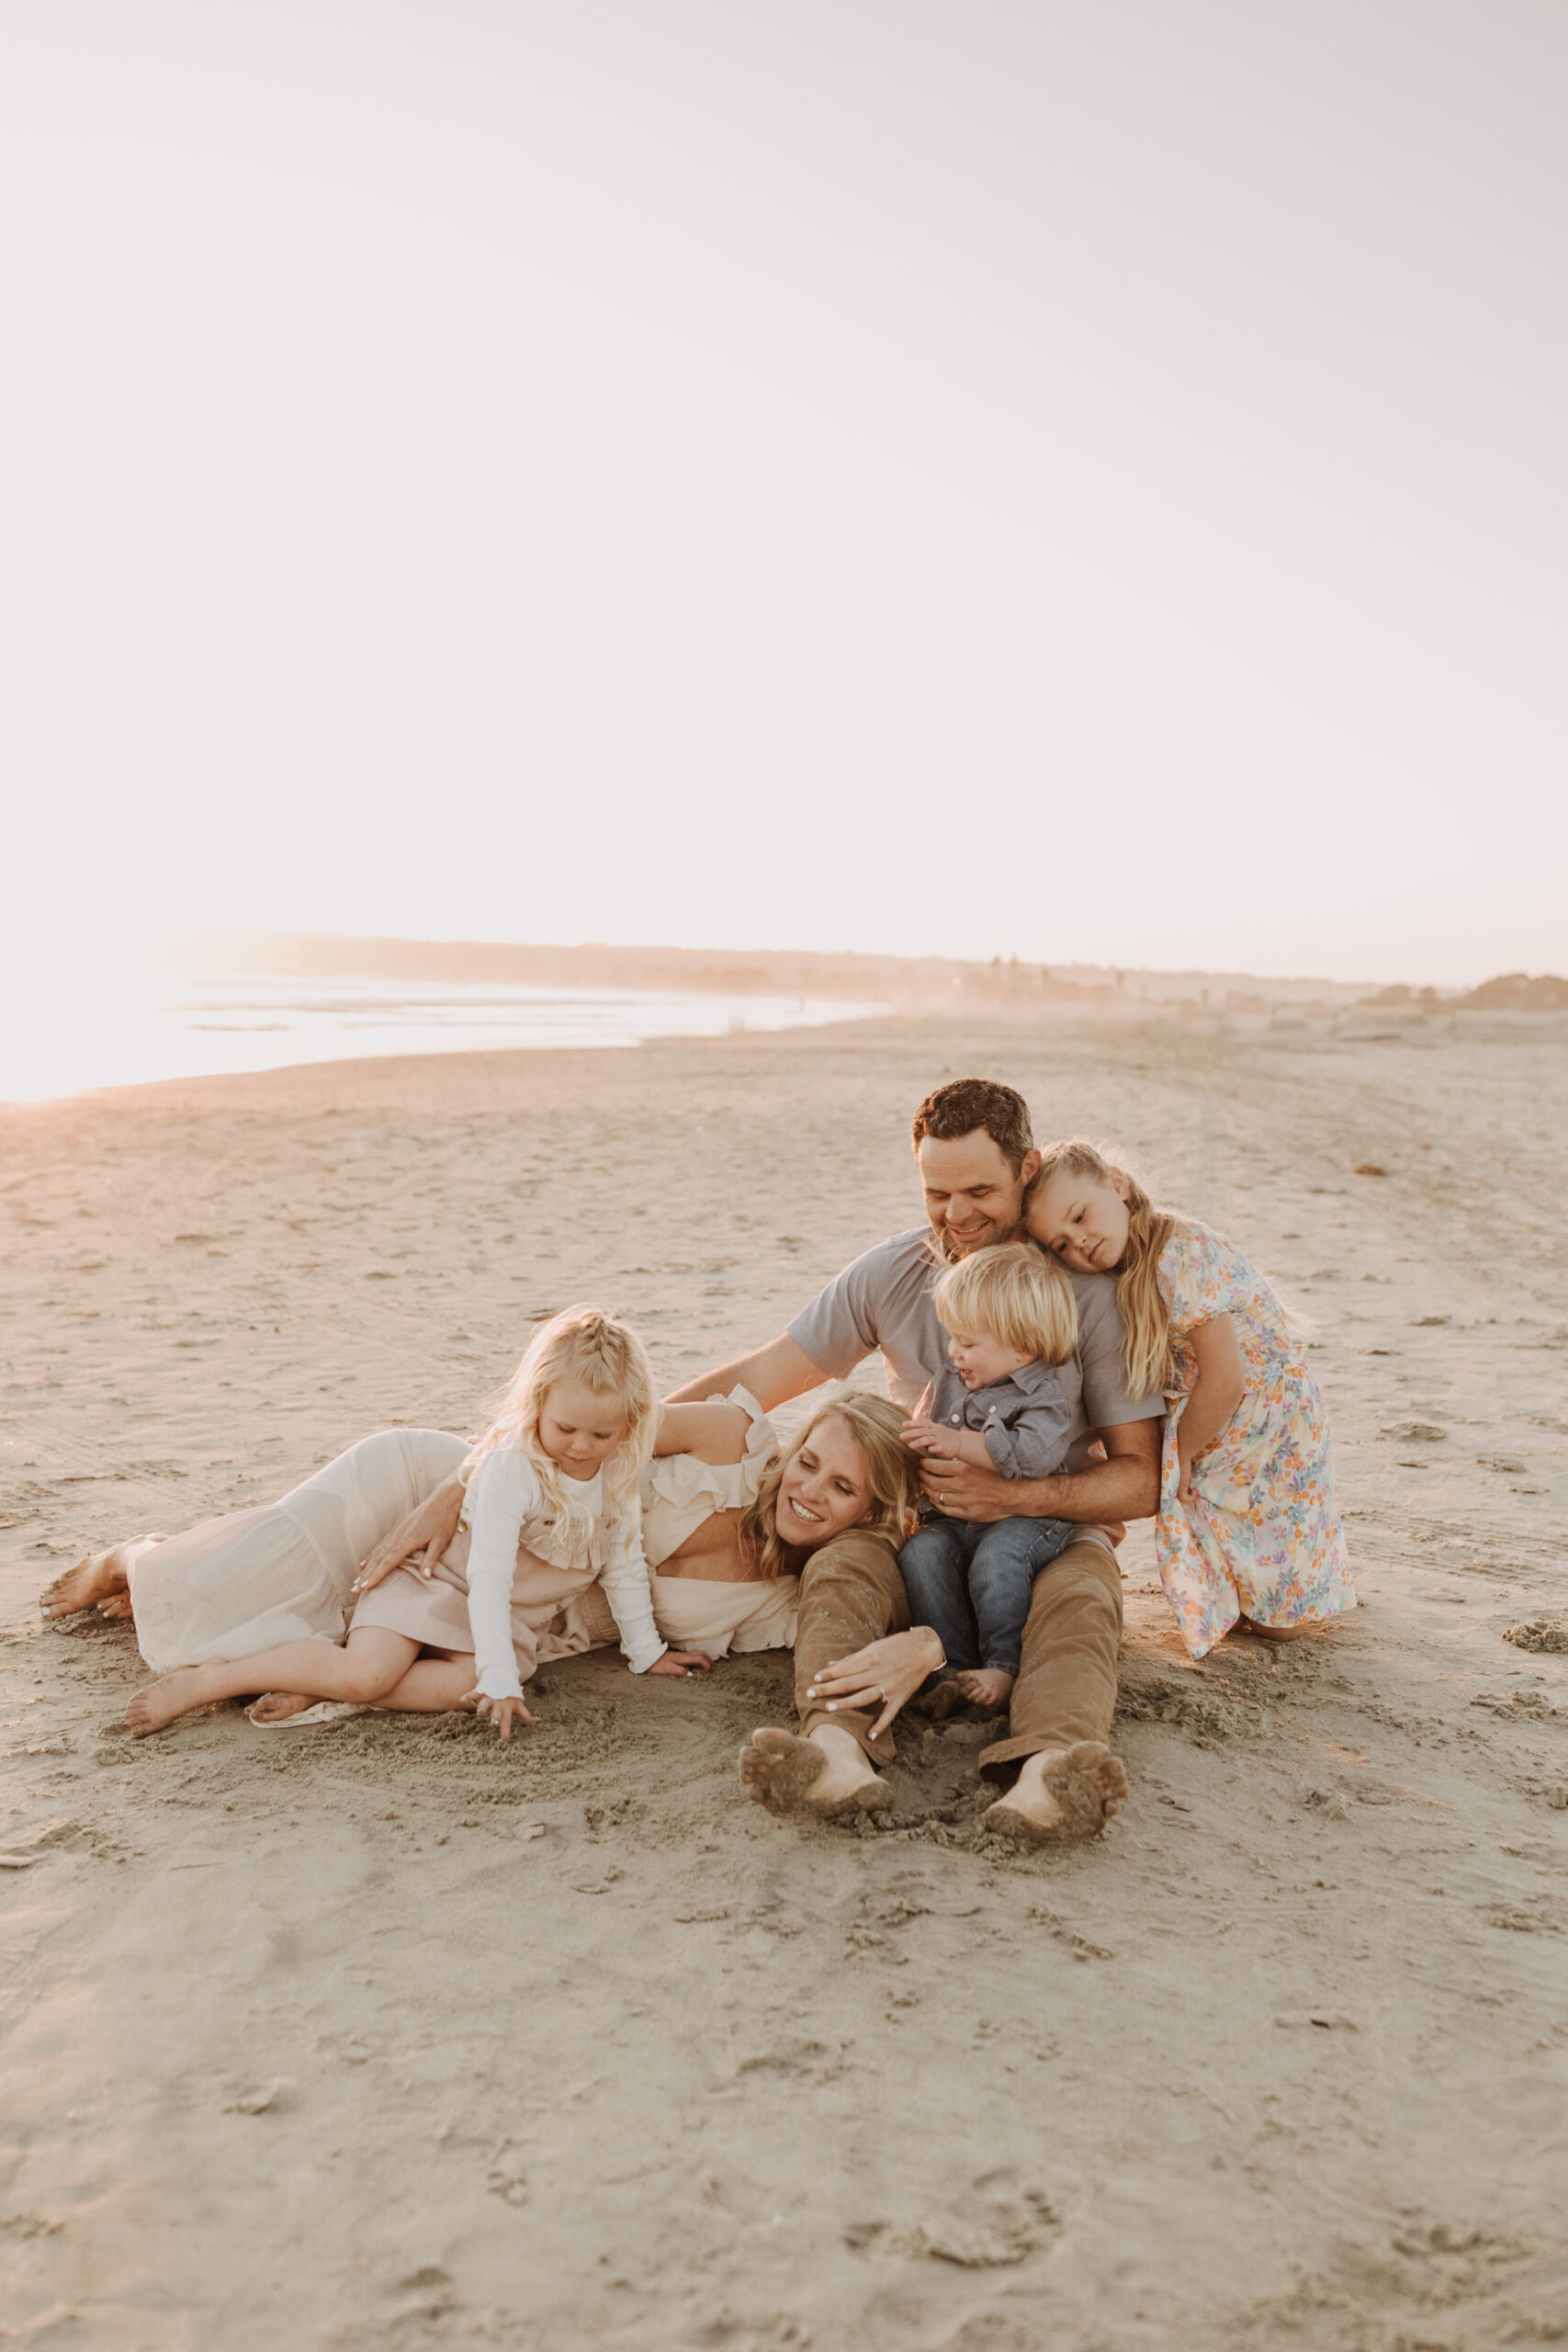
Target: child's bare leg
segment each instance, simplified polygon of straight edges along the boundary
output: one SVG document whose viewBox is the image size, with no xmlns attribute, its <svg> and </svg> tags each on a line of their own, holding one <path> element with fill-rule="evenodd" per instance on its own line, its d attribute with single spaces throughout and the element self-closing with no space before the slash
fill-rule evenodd
<svg viewBox="0 0 1568 2352">
<path fill-rule="evenodd" d="M 267 1724 L 286 1722 L 304 1713 L 316 1702 L 310 1693 L 271 1690 L 261 1694 L 249 1711 L 252 1720 L 259 1724 Z"/>
<path fill-rule="evenodd" d="M 155 1681 L 133 1698 L 127 1709 L 127 1720 L 140 1736 L 161 1728 L 182 1713 L 226 1699 L 263 1690 L 286 1689 L 309 1694 L 310 1698 L 373 1702 L 400 1680 L 420 1652 L 417 1642 L 378 1626 L 351 1632 L 346 1646 L 305 1641 L 283 1645 L 244 1658 L 180 1669 Z"/>
<path fill-rule="evenodd" d="M 387 1711 L 428 1712 L 458 1711 L 474 1685 L 476 1664 L 473 1654 L 423 1654 L 397 1684 L 373 1703 Z"/>
<path fill-rule="evenodd" d="M 999 1712 L 1010 1706 L 1012 1689 L 1017 1679 L 1013 1673 L 999 1669 L 983 1668 L 963 1670 L 954 1679 L 967 1700 L 988 1712 Z"/>
<path fill-rule="evenodd" d="M 398 1684 L 372 1704 L 388 1711 L 440 1712 L 461 1710 L 473 1683 L 475 1667 L 472 1654 L 430 1651 L 422 1654 Z M 273 1690 L 263 1694 L 250 1713 L 257 1724 L 287 1722 L 314 1703 L 309 1692 Z"/>
</svg>

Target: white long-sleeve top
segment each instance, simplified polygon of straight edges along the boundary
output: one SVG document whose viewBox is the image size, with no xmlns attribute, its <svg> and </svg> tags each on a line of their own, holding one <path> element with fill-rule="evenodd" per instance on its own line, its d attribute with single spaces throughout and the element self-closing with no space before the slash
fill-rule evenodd
<svg viewBox="0 0 1568 2352">
<path fill-rule="evenodd" d="M 553 1514 L 533 1466 L 521 1453 L 500 1447 L 484 1457 L 468 1482 L 461 1517 L 471 1535 L 467 1574 L 470 1626 L 475 1645 L 477 1688 L 489 1699 L 523 1696 L 512 1632 L 512 1599 L 520 1542 L 561 1566 L 573 1565 L 554 1535 Z M 666 1650 L 654 1622 L 649 1574 L 634 1501 L 632 1518 L 603 1526 L 608 1555 L 600 1577 L 620 1635 L 622 1650 L 634 1672 L 645 1672 Z M 581 1505 L 594 1521 L 604 1521 L 603 1475 L 579 1486 Z"/>
</svg>

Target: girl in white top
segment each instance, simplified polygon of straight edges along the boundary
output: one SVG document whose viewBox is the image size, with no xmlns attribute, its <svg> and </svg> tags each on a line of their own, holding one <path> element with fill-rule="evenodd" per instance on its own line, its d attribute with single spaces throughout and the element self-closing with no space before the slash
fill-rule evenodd
<svg viewBox="0 0 1568 2352">
<path fill-rule="evenodd" d="M 601 1580 L 631 1669 L 676 1676 L 709 1665 L 705 1655 L 667 1650 L 656 1629 L 639 1527 L 639 1476 L 651 1453 L 657 1409 L 646 1351 L 631 1329 L 592 1306 L 570 1309 L 540 1328 L 507 1388 L 493 1420 L 464 1462 L 465 1498 L 459 1531 L 432 1567 L 366 1574 L 344 1647 L 307 1641 L 171 1673 L 137 1696 L 127 1713 L 134 1728 L 148 1733 L 195 1707 L 259 1689 L 422 1712 L 472 1705 L 508 1740 L 513 1719 L 533 1723 L 521 1689 L 536 1664 L 540 1638 L 576 1596 Z"/>
</svg>

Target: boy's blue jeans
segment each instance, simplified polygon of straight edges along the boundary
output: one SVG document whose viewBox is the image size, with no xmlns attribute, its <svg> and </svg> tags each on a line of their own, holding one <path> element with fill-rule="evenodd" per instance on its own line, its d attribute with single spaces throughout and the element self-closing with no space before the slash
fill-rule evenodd
<svg viewBox="0 0 1568 2352">
<path fill-rule="evenodd" d="M 911 1623 L 928 1625 L 939 1633 L 950 1668 L 987 1668 L 1017 1676 L 1021 1668 L 1022 1631 L 1029 1612 L 1034 1577 L 1072 1539 L 1074 1523 L 1055 1519 L 1016 1519 L 995 1522 L 974 1522 L 935 1516 L 925 1522 L 898 1553 L 898 1566 L 909 1598 Z"/>
</svg>

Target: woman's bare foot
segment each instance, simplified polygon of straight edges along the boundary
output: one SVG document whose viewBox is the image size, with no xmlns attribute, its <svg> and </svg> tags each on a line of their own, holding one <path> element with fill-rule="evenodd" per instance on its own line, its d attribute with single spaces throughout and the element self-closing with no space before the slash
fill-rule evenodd
<svg viewBox="0 0 1568 2352">
<path fill-rule="evenodd" d="M 986 1826 L 1026 1845 L 1087 1838 L 1100 1834 L 1129 1792 L 1125 1769 L 1103 1743 L 1084 1742 L 1065 1750 L 1041 1752 L 1025 1758 L 1017 1784 L 984 1815 Z"/>
<path fill-rule="evenodd" d="M 126 1710 L 126 1719 L 139 1737 L 162 1728 L 181 1714 L 209 1703 L 224 1695 L 215 1685 L 216 1678 L 211 1668 L 195 1667 L 175 1670 L 147 1686 L 131 1699 Z"/>
<path fill-rule="evenodd" d="M 955 1678 L 965 1699 L 989 1713 L 1003 1712 L 1009 1705 L 1017 1677 L 1003 1670 L 981 1668 L 963 1671 Z"/>
<path fill-rule="evenodd" d="M 248 1711 L 252 1722 L 258 1724 L 283 1723 L 299 1715 L 318 1702 L 309 1694 L 272 1690 L 260 1696 Z"/>
<path fill-rule="evenodd" d="M 740 1780 L 753 1800 L 777 1815 L 804 1810 L 820 1815 L 882 1809 L 894 1802 L 890 1789 L 874 1772 L 854 1737 L 840 1726 L 828 1725 L 804 1738 L 777 1728 L 760 1728 L 739 1753 Z"/>
<path fill-rule="evenodd" d="M 45 1618 L 59 1619 L 97 1606 L 107 1614 L 129 1614 L 129 1600 L 124 1611 L 104 1607 L 118 1596 L 128 1594 L 129 1576 L 127 1555 L 140 1545 L 167 1540 L 163 1535 L 148 1535 L 118 1544 L 96 1555 L 87 1555 L 46 1588 L 39 1603 Z"/>
</svg>

